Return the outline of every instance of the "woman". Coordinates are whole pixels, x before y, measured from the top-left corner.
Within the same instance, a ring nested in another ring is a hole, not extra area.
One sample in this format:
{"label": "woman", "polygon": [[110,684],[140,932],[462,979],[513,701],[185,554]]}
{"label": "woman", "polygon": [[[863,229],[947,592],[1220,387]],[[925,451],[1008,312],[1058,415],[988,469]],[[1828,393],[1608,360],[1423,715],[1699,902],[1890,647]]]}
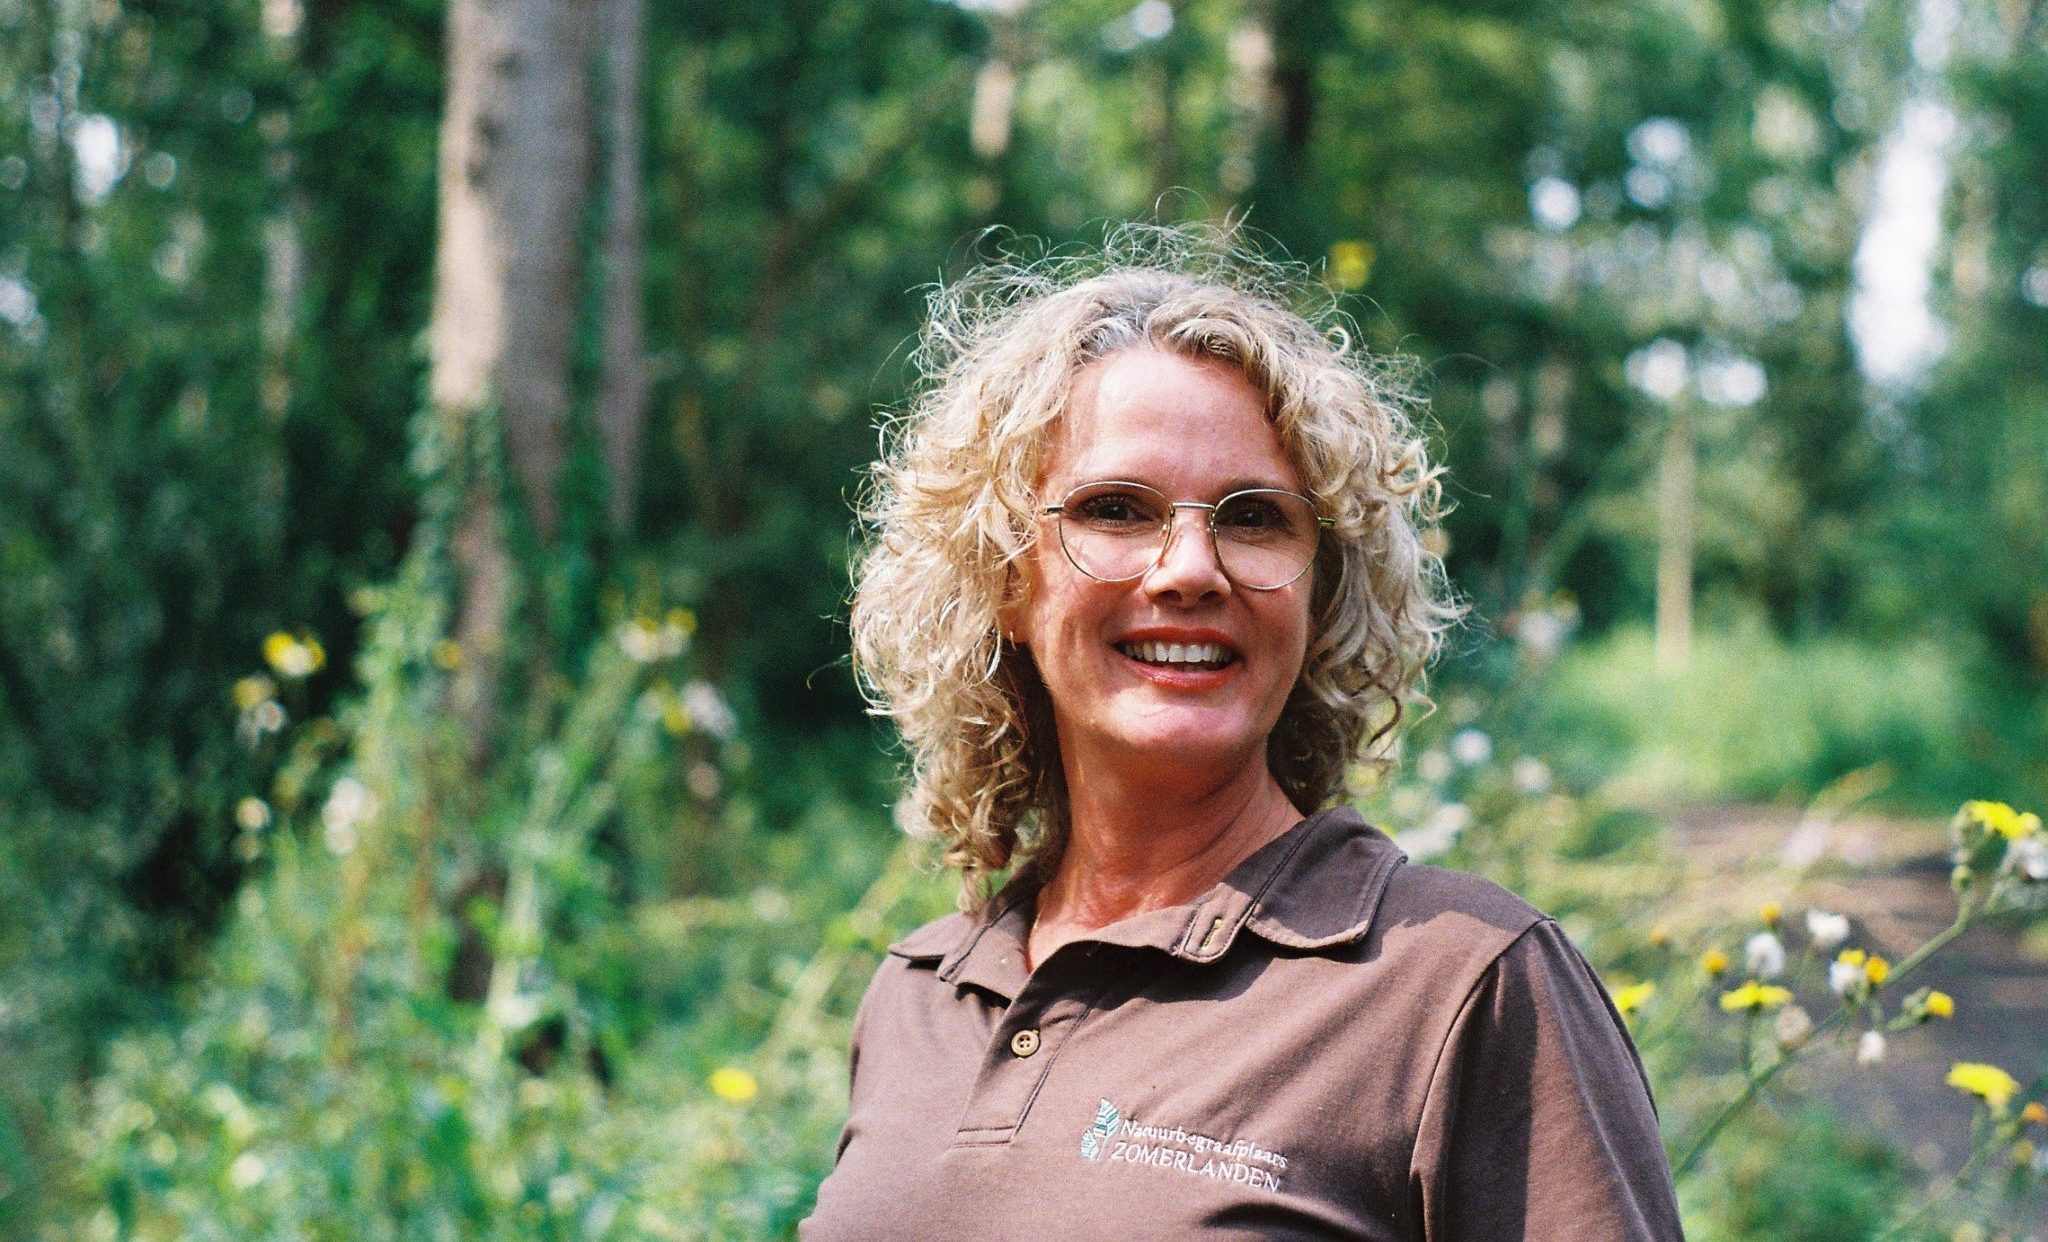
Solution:
{"label": "woman", "polygon": [[[1552,921],[1490,883],[1406,862],[1388,839],[1333,802],[1351,766],[1373,761],[1453,612],[1417,527],[1433,517],[1436,477],[1391,388],[1342,336],[1289,308],[1289,273],[1187,230],[1125,229],[1096,260],[987,271],[938,296],[920,357],[931,383],[889,442],[869,510],[877,533],[859,568],[853,620],[857,665],[912,755],[908,817],[939,838],[963,878],[963,909],[891,946],[855,1021],[850,1116],[806,1239],[1132,1238],[1589,1239],[1679,1237],[1669,1175],[1639,1062],[1597,979]],[[1015,876],[991,897],[987,879],[1007,867]]]}

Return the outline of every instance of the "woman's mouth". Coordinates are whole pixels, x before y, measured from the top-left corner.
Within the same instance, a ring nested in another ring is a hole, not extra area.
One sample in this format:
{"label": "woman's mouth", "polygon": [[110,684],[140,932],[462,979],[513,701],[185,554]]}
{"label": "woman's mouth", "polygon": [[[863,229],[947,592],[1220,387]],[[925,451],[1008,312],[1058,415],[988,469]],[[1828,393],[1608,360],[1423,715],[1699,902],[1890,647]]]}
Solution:
{"label": "woman's mouth", "polygon": [[1155,641],[1117,643],[1117,649],[1126,656],[1143,664],[1166,668],[1214,670],[1226,667],[1237,659],[1236,653],[1219,643],[1179,643]]}

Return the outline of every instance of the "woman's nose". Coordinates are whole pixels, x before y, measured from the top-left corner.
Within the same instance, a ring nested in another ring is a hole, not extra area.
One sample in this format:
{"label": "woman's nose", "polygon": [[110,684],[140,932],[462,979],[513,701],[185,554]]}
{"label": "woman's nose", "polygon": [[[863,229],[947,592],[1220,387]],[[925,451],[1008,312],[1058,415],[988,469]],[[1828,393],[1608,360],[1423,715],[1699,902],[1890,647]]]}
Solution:
{"label": "woman's nose", "polygon": [[1158,559],[1145,575],[1144,586],[1148,592],[1175,599],[1184,604],[1210,597],[1228,594],[1232,586],[1220,563],[1208,524],[1209,514],[1205,509],[1178,509],[1174,512]]}

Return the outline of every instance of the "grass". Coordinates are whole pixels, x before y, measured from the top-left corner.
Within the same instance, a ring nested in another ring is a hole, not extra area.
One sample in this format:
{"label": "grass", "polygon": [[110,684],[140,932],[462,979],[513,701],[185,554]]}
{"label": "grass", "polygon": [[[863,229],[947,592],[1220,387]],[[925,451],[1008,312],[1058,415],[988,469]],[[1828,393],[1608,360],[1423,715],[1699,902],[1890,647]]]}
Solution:
{"label": "grass", "polygon": [[1963,798],[1999,795],[2036,802],[2048,778],[2038,741],[2048,726],[2048,704],[1986,687],[1974,679],[1967,654],[1929,639],[1889,647],[1845,637],[1784,640],[1757,623],[1741,623],[1697,635],[1689,667],[1675,674],[1657,669],[1651,632],[1632,626],[1572,647],[1537,682],[1523,708],[1525,728],[1568,779],[1622,801],[1657,803],[1718,799],[1806,798],[1854,770],[1884,764],[1884,802],[1901,809],[1943,813]]}

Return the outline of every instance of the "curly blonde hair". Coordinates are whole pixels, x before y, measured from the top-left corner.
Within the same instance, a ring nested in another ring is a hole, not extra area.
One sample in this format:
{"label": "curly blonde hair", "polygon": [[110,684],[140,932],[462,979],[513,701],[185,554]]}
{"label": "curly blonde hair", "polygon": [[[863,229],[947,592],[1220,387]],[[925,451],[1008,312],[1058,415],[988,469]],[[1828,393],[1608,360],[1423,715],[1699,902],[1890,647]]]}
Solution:
{"label": "curly blonde hair", "polygon": [[999,620],[1025,589],[1017,565],[1039,534],[1033,515],[1042,454],[1082,367],[1136,345],[1230,363],[1263,392],[1280,441],[1320,511],[1336,520],[1317,555],[1307,658],[1268,744],[1270,771],[1297,807],[1312,811],[1336,797],[1352,764],[1384,764],[1387,742],[1458,609],[1420,532],[1439,518],[1440,484],[1410,413],[1414,403],[1388,364],[1363,356],[1333,298],[1302,268],[1261,258],[1228,229],[1127,224],[1111,230],[1100,251],[984,266],[959,282],[934,289],[915,361],[924,381],[905,412],[885,424],[883,449],[859,508],[870,535],[856,559],[851,617],[855,670],[875,712],[893,719],[910,758],[909,791],[901,810],[906,828],[940,838],[946,863],[962,872],[962,907],[978,907],[994,874],[1017,862],[1051,873],[1067,840],[1067,799],[1049,701],[1027,653],[1003,641]]}

